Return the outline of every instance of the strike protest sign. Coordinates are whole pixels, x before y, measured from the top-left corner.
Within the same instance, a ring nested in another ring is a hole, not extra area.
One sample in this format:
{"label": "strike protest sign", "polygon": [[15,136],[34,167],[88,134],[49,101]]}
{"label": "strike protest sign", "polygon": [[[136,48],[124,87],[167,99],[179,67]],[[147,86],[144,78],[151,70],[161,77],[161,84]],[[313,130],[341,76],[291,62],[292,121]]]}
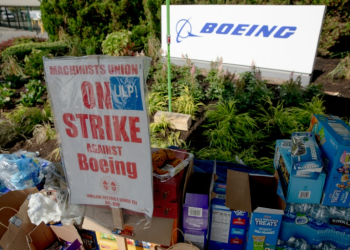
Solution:
{"label": "strike protest sign", "polygon": [[61,144],[61,154],[63,158],[67,180],[70,191],[70,203],[77,204],[108,205],[114,207],[120,207],[143,213],[151,217],[153,212],[152,174],[151,155],[147,108],[145,104],[144,83],[144,58],[127,58],[92,56],[93,57],[44,59],[45,75],[55,117],[55,122]]}

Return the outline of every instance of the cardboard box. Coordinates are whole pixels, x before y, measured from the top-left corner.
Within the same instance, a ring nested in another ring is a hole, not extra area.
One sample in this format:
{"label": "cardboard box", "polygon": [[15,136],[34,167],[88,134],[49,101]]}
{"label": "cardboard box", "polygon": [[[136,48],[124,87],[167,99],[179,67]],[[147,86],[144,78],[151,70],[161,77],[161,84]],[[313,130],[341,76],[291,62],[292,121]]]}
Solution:
{"label": "cardboard box", "polygon": [[183,206],[183,232],[187,239],[191,241],[193,245],[197,246],[198,248],[202,250],[206,247],[207,241],[209,213],[210,203],[211,197],[211,193],[213,186],[214,179],[214,174],[202,173],[194,173],[191,177],[188,185],[185,197],[185,202]]}
{"label": "cardboard box", "polygon": [[218,183],[215,183],[214,190],[215,195],[211,202],[210,222],[209,241],[209,249],[214,250],[243,250],[246,237],[246,231],[249,223],[248,212],[240,211],[236,210],[232,211],[227,207],[225,206],[226,190],[226,185]]}
{"label": "cardboard box", "polygon": [[276,140],[276,148],[275,152],[274,165],[279,175],[285,198],[287,203],[320,203],[322,196],[326,175],[322,170],[317,180],[312,179],[300,178],[296,176],[291,175],[292,166],[291,159],[291,140]]}
{"label": "cardboard box", "polygon": [[30,189],[12,191],[1,196],[0,197],[0,221],[4,226],[0,225],[0,246],[5,250],[19,250],[17,249],[26,250],[39,250],[44,249],[55,243],[59,239],[69,242],[73,242],[77,240],[80,243],[75,243],[68,249],[72,250],[79,249],[81,244],[76,248],[77,245],[82,242],[74,226],[64,226],[60,227],[56,226],[47,226],[43,223],[37,226],[31,223],[27,213],[29,200],[30,195],[38,192],[37,188],[28,188]]}
{"label": "cardboard box", "polygon": [[[29,201],[28,196],[33,193],[37,193],[38,192],[37,188],[31,188],[29,189],[12,191],[0,196],[0,221],[4,226],[0,225],[0,245],[4,250],[9,249],[19,249],[24,250],[29,248],[26,237],[36,226],[31,223],[27,213]],[[6,226],[7,228],[3,227]]]}
{"label": "cardboard box", "polygon": [[180,201],[181,203],[181,199],[183,191],[183,180],[184,174],[186,169],[183,169],[181,172],[168,180],[164,182],[161,182],[155,178],[154,179],[153,183],[154,191],[154,201],[158,201],[175,202]]}
{"label": "cardboard box", "polygon": [[315,132],[317,140],[325,161],[325,171],[327,175],[324,191],[324,196],[322,201],[322,205],[333,206],[350,207],[350,197],[349,193],[350,189],[350,129],[349,125],[342,121],[339,117],[335,116],[313,115],[311,122],[310,129],[308,130]]}
{"label": "cardboard box", "polygon": [[55,249],[54,247],[57,243],[61,241],[73,243],[65,249],[69,250],[77,250],[82,249],[82,241],[77,231],[73,225],[65,226],[67,225],[61,226],[47,226],[44,222],[35,227],[34,230],[29,233],[26,237],[30,250],[38,250]]}
{"label": "cardboard box", "polygon": [[154,200],[154,205],[153,216],[156,217],[168,218],[177,219],[180,217],[181,205],[181,201],[170,202],[164,201]]}
{"label": "cardboard box", "polygon": [[291,175],[300,177],[313,179],[317,179],[319,175],[322,171],[323,166],[323,162],[322,162],[320,150],[317,144],[314,133],[310,132],[293,132],[292,135],[291,163],[292,163]]}
{"label": "cardboard box", "polygon": [[288,241],[291,237],[302,238],[308,242],[311,246],[318,246],[322,242],[327,242],[331,243],[335,245],[336,249],[348,249],[350,246],[350,221],[343,218],[333,218],[329,219],[328,223],[317,220],[307,214],[304,214],[300,212],[293,212],[287,211],[283,217],[279,238],[284,241]]}
{"label": "cardboard box", "polygon": [[246,243],[246,250],[261,249],[269,250],[276,248],[277,241],[283,213],[286,205],[284,199],[283,194],[281,189],[277,172],[272,176],[250,175],[246,173],[228,170],[227,175],[226,200],[226,206],[233,210],[245,211],[251,213],[250,218],[250,223],[247,234]]}
{"label": "cardboard box", "polygon": [[[150,228],[144,229],[134,229],[134,236],[125,236],[121,235],[121,237],[128,238],[139,241],[150,242],[161,245],[166,246],[170,246],[172,239],[172,235],[178,235],[173,233],[174,227],[179,227],[179,221],[176,219],[161,218],[157,217],[153,217],[150,222]],[[90,211],[91,212],[88,216],[85,216],[81,226],[81,229],[96,231],[105,233],[110,234],[117,228],[115,223],[115,221],[122,216],[121,214],[117,215],[112,213],[112,209],[108,207],[99,208],[99,212]],[[184,173],[184,192],[185,192],[188,181],[193,172],[193,160],[191,160],[189,164]],[[129,217],[125,217],[123,224],[128,225],[129,220],[133,219]],[[182,195],[182,200],[181,205],[184,201],[184,195]],[[90,212],[85,210],[85,215],[87,211]],[[100,222],[102,219],[103,223]],[[87,206],[88,208],[91,206]]]}

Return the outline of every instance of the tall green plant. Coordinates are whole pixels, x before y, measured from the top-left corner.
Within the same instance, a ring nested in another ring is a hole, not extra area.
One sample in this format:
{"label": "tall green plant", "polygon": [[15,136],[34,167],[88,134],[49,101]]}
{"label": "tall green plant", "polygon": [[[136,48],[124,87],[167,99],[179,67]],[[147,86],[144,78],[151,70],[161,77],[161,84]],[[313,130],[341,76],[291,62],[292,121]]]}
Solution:
{"label": "tall green plant", "polygon": [[99,49],[102,42],[109,33],[123,29],[128,29],[139,24],[140,20],[144,19],[142,1],[136,0],[106,0],[102,1],[88,0],[84,1],[78,0],[42,0],[40,7],[45,30],[47,31],[51,40],[57,40],[60,27],[61,27],[66,31],[69,36],[78,36],[84,45],[86,40],[93,38],[96,44],[96,53],[102,53]]}
{"label": "tall green plant", "polygon": [[103,39],[102,46],[102,50],[104,54],[114,56],[118,56],[131,55],[132,51],[132,46],[130,38],[132,33],[129,31],[125,30],[122,30],[108,34],[104,41]]}

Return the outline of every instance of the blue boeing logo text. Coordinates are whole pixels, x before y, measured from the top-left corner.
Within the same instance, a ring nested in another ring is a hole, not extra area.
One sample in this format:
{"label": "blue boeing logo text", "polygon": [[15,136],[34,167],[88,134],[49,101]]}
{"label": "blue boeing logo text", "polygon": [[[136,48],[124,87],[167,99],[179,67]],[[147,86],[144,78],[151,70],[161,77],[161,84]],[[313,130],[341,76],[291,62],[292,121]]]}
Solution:
{"label": "blue boeing logo text", "polygon": [[177,38],[176,39],[177,43],[179,43],[184,39],[188,37],[199,37],[196,35],[192,34],[192,27],[190,22],[188,21],[191,19],[182,19],[177,22],[176,27]]}
{"label": "blue boeing logo text", "polygon": [[[282,39],[286,39],[293,35],[298,28],[294,26],[280,26],[274,25],[275,26],[252,24],[254,25],[246,24],[241,24],[223,23],[219,25],[218,23],[205,23],[203,27],[198,33],[205,34],[230,35],[236,36],[268,37],[278,38]],[[176,39],[177,43],[182,42],[185,38],[192,37],[199,37],[199,36],[192,34],[192,26],[188,19],[182,19],[177,23],[176,28],[177,37]]]}

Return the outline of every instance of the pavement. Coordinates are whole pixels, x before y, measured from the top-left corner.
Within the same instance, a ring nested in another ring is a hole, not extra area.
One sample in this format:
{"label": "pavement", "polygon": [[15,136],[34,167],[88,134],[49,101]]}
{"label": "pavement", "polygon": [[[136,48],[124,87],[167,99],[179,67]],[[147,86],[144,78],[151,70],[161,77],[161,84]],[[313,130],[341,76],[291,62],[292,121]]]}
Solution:
{"label": "pavement", "polygon": [[21,29],[17,29],[4,27],[0,27],[0,42],[2,42],[9,39],[14,37],[27,36],[35,36],[43,38],[48,38],[48,36],[47,32],[44,32],[42,35],[40,31],[30,31]]}

